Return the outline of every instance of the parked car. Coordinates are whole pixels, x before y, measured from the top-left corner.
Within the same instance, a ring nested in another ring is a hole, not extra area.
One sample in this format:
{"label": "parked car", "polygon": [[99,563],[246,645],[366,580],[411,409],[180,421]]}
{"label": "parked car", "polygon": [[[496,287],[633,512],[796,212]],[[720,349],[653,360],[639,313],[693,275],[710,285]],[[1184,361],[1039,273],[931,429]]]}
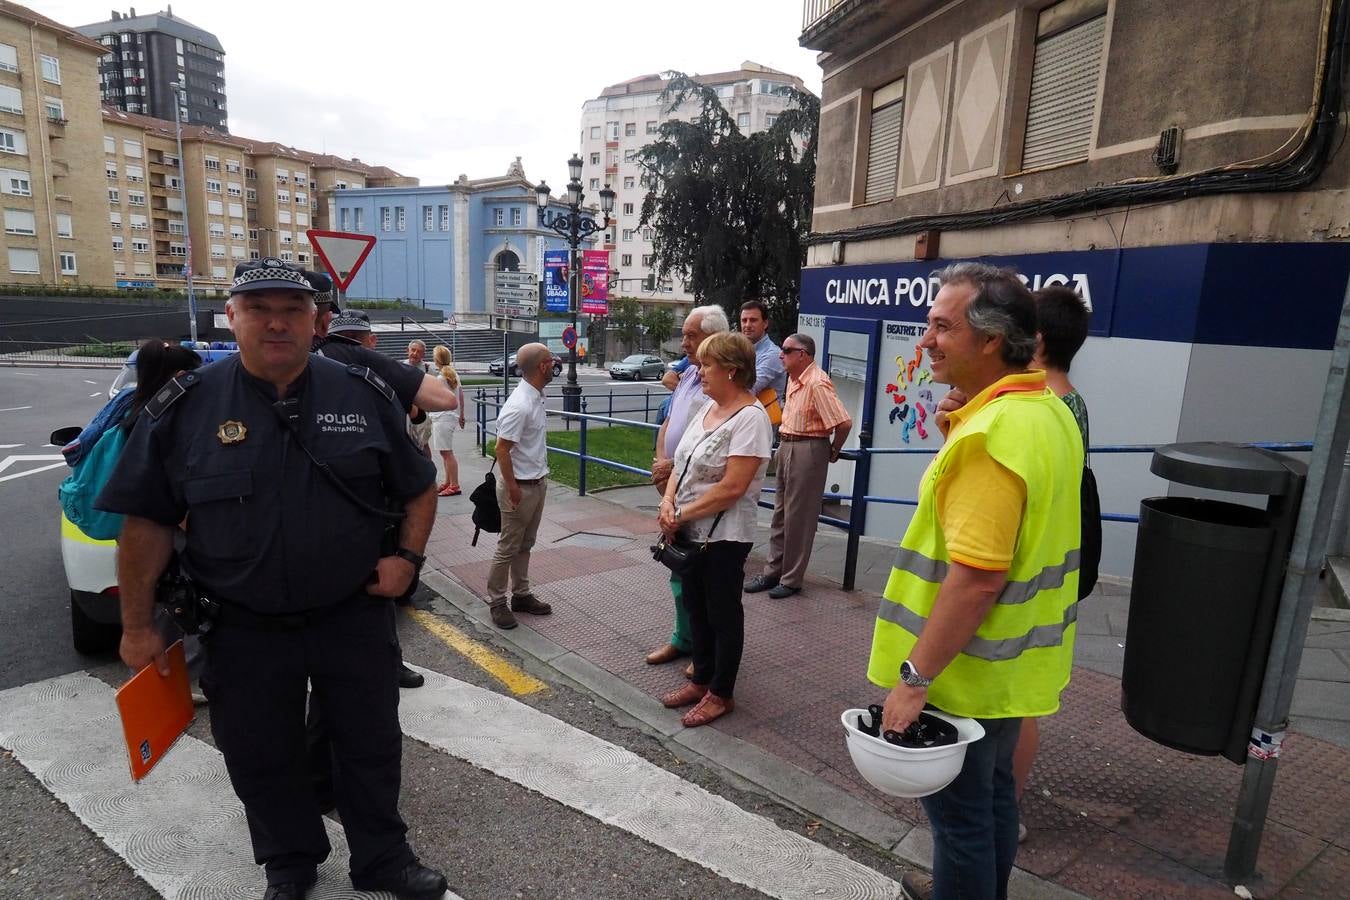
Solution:
{"label": "parked car", "polygon": [[[72,638],[74,649],[83,654],[99,653],[117,647],[121,634],[119,593],[116,574],[116,541],[92,539],[62,513],[60,525],[62,561],[70,593]],[[135,363],[137,352],[132,351],[110,389],[110,398],[118,393],[135,387],[136,377]],[[54,446],[63,447],[78,436],[85,426],[80,425],[61,428],[51,432],[50,441]],[[236,344],[208,349],[204,347],[195,350],[207,364],[237,353]]]}
{"label": "parked car", "polygon": [[[516,354],[511,354],[509,357],[493,359],[489,364],[489,373],[494,376],[502,376],[504,367],[509,365],[511,377],[519,377],[520,373],[516,363]],[[561,375],[563,367],[563,359],[556,354],[552,354],[553,365],[552,372],[555,377]]]}
{"label": "parked car", "polygon": [[609,364],[609,372],[612,379],[629,379],[640,381],[649,377],[655,379],[661,378],[666,369],[665,364],[659,357],[646,354],[633,354],[620,361]]}

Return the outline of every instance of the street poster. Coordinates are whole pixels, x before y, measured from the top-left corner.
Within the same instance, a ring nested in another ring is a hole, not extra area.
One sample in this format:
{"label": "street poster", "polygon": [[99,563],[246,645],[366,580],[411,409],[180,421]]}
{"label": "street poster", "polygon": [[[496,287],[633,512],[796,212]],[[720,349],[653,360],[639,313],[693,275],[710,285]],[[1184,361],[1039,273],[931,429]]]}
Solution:
{"label": "street poster", "polygon": [[568,279],[569,275],[568,250],[559,249],[557,250],[547,250],[543,253],[545,277],[545,301],[547,312],[569,313]]}
{"label": "street poster", "polygon": [[582,273],[580,289],[580,311],[587,314],[600,315],[608,315],[609,252],[605,250],[583,250]]}

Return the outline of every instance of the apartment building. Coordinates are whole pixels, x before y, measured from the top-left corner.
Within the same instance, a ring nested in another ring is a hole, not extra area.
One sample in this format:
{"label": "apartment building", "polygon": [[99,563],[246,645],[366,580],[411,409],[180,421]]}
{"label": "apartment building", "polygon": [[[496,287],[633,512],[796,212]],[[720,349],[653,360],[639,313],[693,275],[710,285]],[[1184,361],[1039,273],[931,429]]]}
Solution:
{"label": "apartment building", "polygon": [[174,125],[158,119],[105,108],[103,143],[107,199],[114,270],[118,287],[182,289],[185,271],[192,271],[195,288],[220,291],[228,287],[237,262],[268,255],[313,268],[314,256],[305,231],[324,226],[318,215],[320,191],[413,181],[389,169],[329,155],[315,154],[274,142],[260,142],[199,126],[183,127],[181,167]]}
{"label": "apartment building", "polygon": [[[929,420],[941,395],[917,342],[939,286],[936,271],[954,259],[978,258],[1017,270],[1030,286],[1071,284],[1092,309],[1091,336],[1073,364],[1073,380],[1091,407],[1093,444],[1162,444],[1177,441],[1299,441],[1312,439],[1350,265],[1350,155],[1344,152],[1345,30],[1350,7],[1344,0],[1225,4],[1222,15],[1206,0],[1136,3],[1119,0],[959,0],[955,2],[804,0],[802,45],[820,52],[823,82],[813,224],[802,282],[799,328],[814,335],[841,398],[878,447],[938,445],[942,438]],[[1157,488],[1144,453],[1093,458],[1105,512],[1133,512]],[[1128,575],[1133,551],[1134,526],[1107,522],[1102,571]],[[915,485],[922,462],[888,455],[872,461],[871,484]],[[868,508],[868,534],[900,534],[908,514],[902,506]],[[855,466],[837,462],[829,479],[847,493]]]}
{"label": "apartment building", "polygon": [[173,121],[177,104],[181,121],[227,131],[228,112],[225,87],[224,49],[215,35],[175,16],[171,5],[164,11],[138,16],[134,8],[125,14],[113,10],[111,20],[78,27],[74,30],[103,44],[105,52],[98,71],[103,104],[130,112]]}
{"label": "apartment building", "polygon": [[0,280],[12,284],[111,284],[112,258],[108,245],[99,169],[99,150],[102,128],[95,68],[104,48],[82,35],[24,7],[7,2],[0,7],[0,203],[3,207],[5,271]]}
{"label": "apartment building", "polygon": [[[647,74],[604,88],[599,97],[585,101],[581,117],[580,154],[583,161],[582,182],[590,202],[598,202],[598,191],[607,183],[616,193],[614,225],[604,233],[604,248],[611,251],[610,268],[620,270],[618,295],[676,304],[678,313],[692,304],[692,297],[678,280],[654,282],[651,228],[638,225],[647,188],[635,156],[644,145],[656,140],[661,123],[670,118],[690,119],[698,115],[697,103],[669,114],[658,98],[669,82],[659,74]],[[696,76],[700,82],[713,88],[744,134],[766,130],[790,103],[785,95],[787,87],[805,90],[802,79],[746,60],[737,70]]]}

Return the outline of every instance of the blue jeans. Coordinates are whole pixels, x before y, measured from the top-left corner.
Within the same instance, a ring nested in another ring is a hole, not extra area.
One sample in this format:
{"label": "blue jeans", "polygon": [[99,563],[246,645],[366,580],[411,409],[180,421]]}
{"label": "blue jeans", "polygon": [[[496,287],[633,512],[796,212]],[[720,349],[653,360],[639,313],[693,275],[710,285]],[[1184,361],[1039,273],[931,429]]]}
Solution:
{"label": "blue jeans", "polygon": [[1020,718],[978,720],[985,730],[985,737],[967,746],[963,767],[956,779],[946,788],[921,800],[934,837],[934,900],[1006,900],[1008,882],[1018,847],[1018,812],[1011,764],[1021,725]]}

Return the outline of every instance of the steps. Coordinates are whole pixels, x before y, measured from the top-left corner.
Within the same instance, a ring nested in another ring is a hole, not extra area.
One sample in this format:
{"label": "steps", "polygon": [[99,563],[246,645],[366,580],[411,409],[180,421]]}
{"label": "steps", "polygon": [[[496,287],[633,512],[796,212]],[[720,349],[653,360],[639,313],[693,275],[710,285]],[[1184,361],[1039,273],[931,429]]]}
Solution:
{"label": "steps", "polygon": [[[503,332],[494,329],[476,328],[418,328],[399,331],[377,331],[376,351],[397,359],[406,359],[408,342],[421,339],[427,346],[426,361],[431,361],[433,348],[440,343],[451,348],[456,362],[477,362],[486,363],[501,357],[503,348]],[[532,340],[534,336],[513,333],[508,336],[512,350]]]}

